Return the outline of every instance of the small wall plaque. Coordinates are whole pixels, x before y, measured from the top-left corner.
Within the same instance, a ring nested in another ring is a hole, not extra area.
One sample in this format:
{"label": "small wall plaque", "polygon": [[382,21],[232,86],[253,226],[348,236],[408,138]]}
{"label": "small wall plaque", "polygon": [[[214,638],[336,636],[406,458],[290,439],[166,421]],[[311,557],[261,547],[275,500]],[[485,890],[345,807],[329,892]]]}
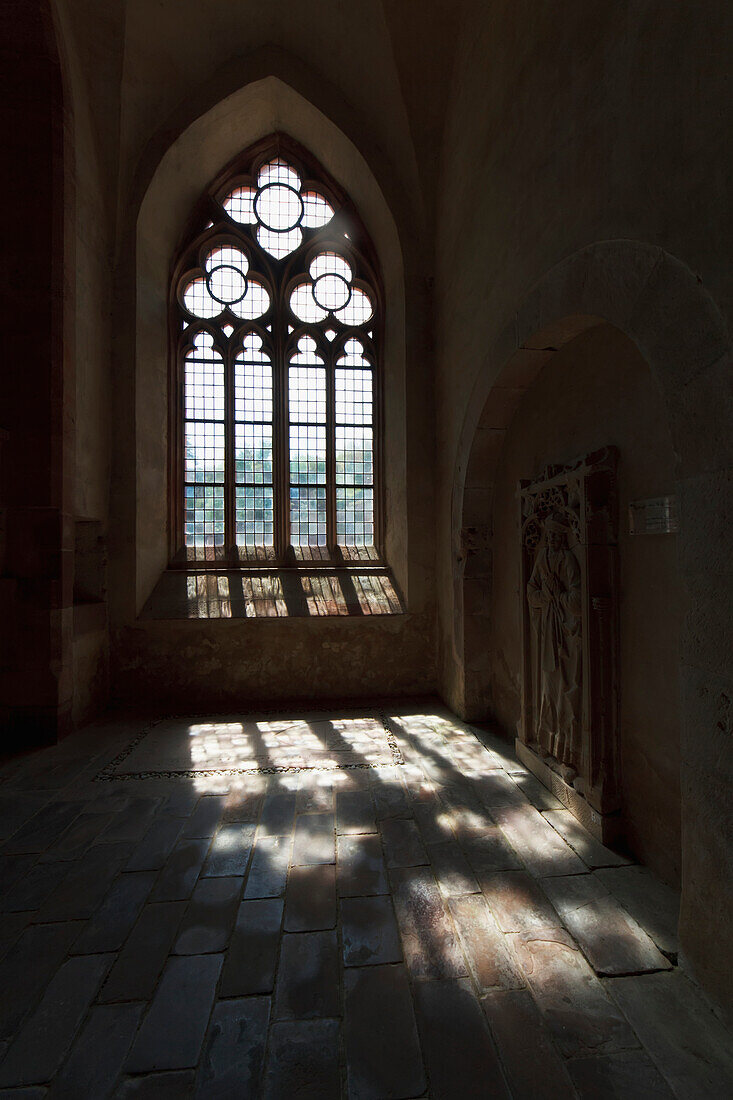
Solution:
{"label": "small wall plaque", "polygon": [[629,505],[629,528],[630,534],[660,534],[673,533],[679,531],[679,515],[677,498],[673,496],[662,497],[632,502]]}

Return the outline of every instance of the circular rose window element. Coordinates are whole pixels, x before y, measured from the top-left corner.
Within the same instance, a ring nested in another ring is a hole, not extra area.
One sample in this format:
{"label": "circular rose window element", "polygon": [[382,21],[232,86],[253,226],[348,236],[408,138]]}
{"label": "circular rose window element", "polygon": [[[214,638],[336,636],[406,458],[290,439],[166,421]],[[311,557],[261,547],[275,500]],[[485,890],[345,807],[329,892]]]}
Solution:
{"label": "circular rose window element", "polygon": [[218,302],[223,305],[230,305],[240,302],[245,296],[247,292],[247,279],[241,270],[229,264],[220,264],[213,268],[207,276],[207,284],[210,295]]}
{"label": "circular rose window element", "polygon": [[282,183],[275,183],[263,187],[257,195],[254,204],[254,210],[260,222],[267,228],[275,232],[285,232],[294,228],[301,219],[303,212],[303,204],[300,194],[294,188]]}
{"label": "circular rose window element", "polygon": [[313,296],[317,304],[323,309],[331,311],[339,310],[347,304],[351,295],[351,288],[345,279],[340,275],[332,273],[326,273],[316,279],[313,285]]}

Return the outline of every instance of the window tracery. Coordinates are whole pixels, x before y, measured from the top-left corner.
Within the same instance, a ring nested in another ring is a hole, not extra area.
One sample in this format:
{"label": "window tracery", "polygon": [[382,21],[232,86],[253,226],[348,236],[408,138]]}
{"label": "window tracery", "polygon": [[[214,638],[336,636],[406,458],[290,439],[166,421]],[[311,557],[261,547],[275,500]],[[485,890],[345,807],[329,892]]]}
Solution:
{"label": "window tracery", "polygon": [[278,141],[249,155],[205,201],[205,225],[184,251],[175,273],[173,303],[177,347],[175,380],[180,416],[175,429],[176,549],[183,560],[291,563],[377,559],[379,542],[377,341],[379,320],[378,285],[370,242],[345,197],[313,165]]}

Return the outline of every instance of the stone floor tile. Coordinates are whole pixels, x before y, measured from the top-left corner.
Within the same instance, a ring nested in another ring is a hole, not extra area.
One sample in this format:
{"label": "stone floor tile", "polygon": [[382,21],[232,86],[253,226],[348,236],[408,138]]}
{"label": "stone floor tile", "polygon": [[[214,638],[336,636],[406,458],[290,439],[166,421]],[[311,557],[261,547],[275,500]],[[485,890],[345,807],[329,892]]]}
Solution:
{"label": "stone floor tile", "polygon": [[0,918],[0,961],[4,958],[18,940],[32,918],[33,914],[29,912],[6,914]]}
{"label": "stone floor tile", "polygon": [[187,904],[182,901],[145,905],[139,918],[110,973],[101,991],[98,999],[102,1002],[150,1000],[159,977],[177,934]]}
{"label": "stone floor tile", "polygon": [[43,1100],[51,1096],[51,1092],[39,1085],[33,1085],[25,1089],[0,1089],[0,1100]]}
{"label": "stone floor tile", "polygon": [[564,1063],[553,1046],[548,1029],[530,992],[524,990],[493,991],[480,998],[504,1069],[513,1100],[537,1100],[541,1097],[558,1098],[572,1097],[572,1086]]}
{"label": "stone floor tile", "polygon": [[605,976],[638,973],[646,971],[670,969],[672,964],[658,950],[640,926],[635,922],[593,874],[543,879],[542,886],[563,922],[578,943],[596,972]]}
{"label": "stone floor tile", "polygon": [[218,877],[244,875],[248,867],[254,841],[255,829],[254,824],[230,824],[220,828],[213,838],[206,862],[201,873],[203,877]]}
{"label": "stone floor tile", "polygon": [[646,868],[634,866],[613,868],[603,868],[596,871],[595,875],[620,902],[627,911],[644,929],[662,951],[676,956],[678,949],[679,893],[655,878]]}
{"label": "stone floor tile", "polygon": [[26,875],[0,898],[0,907],[5,913],[20,912],[39,909],[56,888],[60,886],[73,867],[72,863],[61,861],[57,863],[38,862],[28,871]]}
{"label": "stone floor tile", "polygon": [[567,1068],[580,1100],[615,1100],[619,1097],[629,1100],[648,1100],[672,1100],[674,1094],[648,1056],[643,1051],[629,1051],[618,1054],[598,1057],[573,1059],[567,1063]]}
{"label": "stone floor tile", "polygon": [[604,984],[635,1030],[639,1038],[676,1095],[687,1100],[708,1100],[712,1098],[733,1096],[733,1052],[729,1032],[712,1012],[698,989],[679,971],[610,979]]}
{"label": "stone floor tile", "polygon": [[496,821],[514,848],[520,855],[528,870],[537,877],[556,876],[587,873],[586,866],[552,827],[538,810],[527,804],[523,806],[497,808],[493,812]]}
{"label": "stone floor tile", "polygon": [[15,791],[8,791],[0,794],[0,839],[5,840],[19,831],[44,806],[49,802],[51,796],[46,793],[40,793],[28,794]]}
{"label": "stone floor tile", "polygon": [[380,837],[374,834],[365,834],[358,836],[339,836],[338,841],[337,882],[338,893],[341,897],[383,894],[389,889],[388,885]]}
{"label": "stone floor tile", "polygon": [[181,835],[186,838],[193,839],[211,838],[215,833],[223,814],[222,800],[217,796],[205,796],[200,798],[195,808],[185,824]]}
{"label": "stone floor tile", "polygon": [[626,865],[632,862],[629,858],[606,847],[586,830],[569,810],[563,808],[544,811],[543,815],[590,869],[594,868]]}
{"label": "stone floor tile", "polygon": [[479,886],[462,850],[457,841],[448,841],[437,844],[428,845],[427,850],[439,887],[444,896],[449,897],[473,893],[479,891]]}
{"label": "stone floor tile", "polygon": [[181,818],[188,818],[194,810],[200,798],[200,793],[195,787],[193,781],[188,781],[182,784],[177,784],[167,797],[158,811],[158,817],[167,816]]}
{"label": "stone floor tile", "polygon": [[527,807],[529,803],[526,796],[514,780],[503,771],[493,771],[486,775],[472,780],[471,786],[474,792],[489,812],[493,814],[493,810],[511,807]]}
{"label": "stone floor tile", "polygon": [[46,988],[40,1003],[11,1045],[0,1067],[0,1086],[5,1087],[45,1083],[52,1078],[60,1066],[93,999],[112,961],[110,955],[92,955],[66,960]]}
{"label": "stone floor tile", "polygon": [[27,1088],[11,1089],[8,1090],[0,1089],[0,1100],[45,1100],[45,1098],[50,1096],[49,1090],[44,1087],[36,1086],[32,1086]]}
{"label": "stone floor tile", "polygon": [[2,855],[15,854],[38,853],[42,852],[57,840],[59,836],[76,818],[80,814],[81,804],[77,802],[51,802],[44,806],[3,844]]}
{"label": "stone floor tile", "polygon": [[416,763],[403,766],[403,774],[408,796],[414,812],[417,807],[440,807],[439,789],[435,783],[427,777],[420,764],[420,754],[416,753]]}
{"label": "stone floor tile", "polygon": [[244,900],[240,905],[235,926],[225,960],[220,983],[220,996],[225,997],[236,997],[271,993],[273,989],[282,922],[283,906],[282,899],[262,899]]}
{"label": "stone floor tile", "polygon": [[318,773],[314,773],[314,777],[296,793],[296,814],[321,813],[334,813],[334,793],[333,782],[330,776],[324,776]]}
{"label": "stone floor tile", "polygon": [[184,1069],[196,1066],[207,1027],[223,959],[221,955],[210,954],[187,957],[173,957],[169,959],[149,1010],[142,1023],[125,1067],[128,1073],[173,1069]]}
{"label": "stone floor tile", "polygon": [[464,737],[456,739],[448,739],[449,749],[449,758],[454,766],[464,778],[479,779],[493,772],[504,774],[497,762],[478,741],[473,738]]}
{"label": "stone floor tile", "polygon": [[377,828],[374,806],[370,791],[348,791],[338,792],[336,796],[336,830],[338,834],[354,834],[375,833]]}
{"label": "stone floor tile", "polygon": [[181,839],[172,851],[158,876],[150,896],[150,901],[163,901],[186,900],[190,897],[203,865],[210,842],[208,838],[202,839]]}
{"label": "stone floor tile", "polygon": [[555,1042],[562,1054],[567,1057],[580,1056],[595,1053],[610,1053],[639,1046],[638,1041],[624,1016],[606,994],[607,983],[601,983],[568,933],[557,928],[537,932],[514,934],[509,937],[533,993]]}
{"label": "stone floor tile", "polygon": [[[440,753],[433,746],[423,750],[422,767],[430,781],[442,788],[448,787],[460,778],[459,772],[449,759],[449,747],[445,745]],[[425,755],[426,750],[430,755]]]}
{"label": "stone floor tile", "polygon": [[536,808],[541,811],[552,810],[565,810],[563,803],[558,799],[533,775],[521,767],[515,772],[509,772],[513,781],[527,800]]}
{"label": "stone floor tile", "polygon": [[68,873],[47,898],[39,910],[39,922],[81,919],[89,917],[101,903],[112,883],[129,857],[129,844],[98,844],[90,848],[82,859],[74,863]]}
{"label": "stone floor tile", "polygon": [[338,952],[335,931],[305,932],[283,934],[275,993],[275,1010],[274,1015],[276,1019],[303,1019],[336,1017],[339,1013],[338,966]]}
{"label": "stone floor tile", "polygon": [[467,976],[466,965],[451,922],[431,870],[427,868],[394,869],[389,875],[392,881],[394,902],[406,964],[413,978],[441,979]]}
{"label": "stone floor tile", "polygon": [[512,741],[507,740],[505,736],[500,735],[492,729],[473,723],[469,728],[474,735],[480,741],[502,769],[508,772],[523,772],[527,770],[518,762]]}
{"label": "stone floor tile", "polygon": [[258,1094],[262,1072],[271,1000],[267,997],[247,997],[220,1002],[215,1006],[201,1056],[197,1080],[196,1095],[203,1100],[215,1100],[222,1098],[254,1096]]}
{"label": "stone floor tile", "polygon": [[244,898],[282,897],[285,893],[288,870],[292,848],[292,835],[276,836],[261,835],[258,829],[254,851],[245,885]]}
{"label": "stone floor tile", "polygon": [[[18,789],[45,790],[62,790],[89,768],[89,756],[85,753],[80,756],[69,756],[65,750],[52,759],[48,755],[44,758],[38,756],[28,762],[28,768],[25,774],[19,776],[15,783]],[[92,776],[98,769],[99,765],[93,763],[91,767]],[[44,764],[44,759],[51,762]]]}
{"label": "stone floor tile", "polygon": [[[222,825],[235,824],[257,824],[264,804],[266,783],[263,783],[260,790],[234,791],[225,799],[221,821]],[[266,776],[258,776],[255,778],[265,780]]]}
{"label": "stone floor tile", "polygon": [[484,876],[481,882],[483,892],[502,932],[529,932],[560,925],[560,918],[537,881],[524,871],[518,870],[507,870]]}
{"label": "stone floor tile", "polygon": [[475,834],[483,834],[495,826],[492,816],[484,806],[475,809],[456,798],[452,802],[450,806],[446,805],[445,810],[448,823],[456,836],[462,841],[465,837]]}
{"label": "stone floor tile", "polygon": [[453,1100],[457,1097],[485,1097],[512,1099],[504,1078],[501,1065],[484,1016],[468,979],[417,983],[414,988],[415,1008],[429,1080],[431,1100]]}
{"label": "stone floor tile", "polygon": [[[105,783],[102,793],[95,793],[85,802],[82,810],[82,814],[95,813],[116,813],[126,809],[129,804],[131,796],[124,788],[124,783],[117,788]],[[99,789],[98,785],[95,785],[95,790]]]}
{"label": "stone floor tile", "polygon": [[285,903],[284,929],[289,932],[317,931],[335,927],[337,914],[336,897],[336,869],[334,865],[327,864],[318,866],[293,867],[289,873]]}
{"label": "stone floor tile", "polygon": [[222,877],[218,878],[199,879],[184,915],[174,949],[175,954],[196,955],[219,952],[226,949],[239,906],[242,884],[242,877]]}
{"label": "stone floor tile", "polygon": [[440,789],[440,800],[444,807],[454,831],[459,835],[468,832],[481,831],[494,825],[494,820],[471,782],[454,780]]}
{"label": "stone floor tile", "polygon": [[387,1097],[417,1097],[424,1092],[426,1084],[409,985],[405,968],[400,964],[347,969],[344,978],[345,1011],[344,1026],[349,1100],[383,1100]]}
{"label": "stone floor tile", "polygon": [[521,865],[517,855],[500,829],[496,826],[491,826],[479,831],[461,835],[460,840],[468,861],[481,887],[488,876],[498,871],[519,869]]}
{"label": "stone floor tile", "polygon": [[47,848],[41,857],[43,861],[75,860],[81,858],[88,848],[114,819],[114,814],[109,812],[96,814],[85,812],[79,814],[51,846]]}
{"label": "stone floor tile", "polygon": [[330,814],[317,814],[299,815],[296,819],[292,859],[293,865],[309,865],[335,863],[335,845],[334,814]]}
{"label": "stone floor tile", "polygon": [[391,898],[387,895],[357,898],[344,898],[341,902],[341,922],[344,966],[358,966],[402,962],[402,950]]}
{"label": "stone floor tile", "polygon": [[392,780],[387,779],[382,770],[369,777],[371,781],[370,791],[372,796],[376,821],[396,817],[411,817],[411,807],[404,787],[399,777]]}
{"label": "stone floor tile", "polygon": [[114,1100],[188,1100],[194,1095],[195,1081],[195,1070],[149,1074],[125,1079],[114,1093]]}
{"label": "stone floor tile", "polygon": [[86,954],[119,951],[135,923],[155,881],[156,872],[127,872],[119,876],[110,889],[102,905],[89,920],[73,947],[73,954]]}
{"label": "stone floor tile", "polygon": [[52,1092],[55,1100],[90,1100],[109,1096],[125,1062],[144,1010],[144,1004],[127,1003],[116,1005],[98,1005],[93,1007],[83,1027],[63,1068],[54,1081]]}
{"label": "stone floor tile", "polygon": [[158,870],[162,868],[173,849],[177,841],[183,825],[183,820],[171,817],[161,817],[154,821],[133,853],[125,869],[127,871],[145,871]]}
{"label": "stone floor tile", "polygon": [[414,820],[403,818],[393,818],[380,821],[380,829],[385,856],[385,861],[388,868],[405,867],[423,865],[427,864],[429,860],[418,829]]}
{"label": "stone floor tile", "polygon": [[9,1038],[14,1034],[25,1015],[31,1009],[66,956],[73,942],[78,936],[82,926],[80,922],[65,922],[46,925],[31,925],[25,930],[0,964],[0,991],[13,991],[12,997],[5,995],[0,998],[0,1038]]}
{"label": "stone floor tile", "polygon": [[38,859],[38,853],[27,853],[14,855],[0,856],[0,909],[4,909],[4,900],[8,893],[34,866]]}
{"label": "stone floor tile", "polygon": [[114,841],[141,841],[152,823],[154,815],[162,803],[163,799],[159,797],[136,796],[132,798],[124,809],[115,814],[112,822],[102,833],[98,839],[105,844]]}
{"label": "stone floor tile", "polygon": [[434,803],[413,804],[412,811],[423,841],[426,845],[455,840],[455,834],[451,824],[451,817],[449,813],[439,800]]}
{"label": "stone floor tile", "polygon": [[274,792],[266,796],[259,821],[258,832],[264,835],[275,836],[291,834],[294,826],[296,795],[288,792]]}
{"label": "stone floor tile", "polygon": [[525,982],[520,969],[482,894],[475,894],[449,899],[448,906],[473,977],[480,991],[484,992],[496,988],[511,989],[524,987]]}
{"label": "stone floor tile", "polygon": [[264,1100],[283,1100],[289,1098],[300,1100],[341,1100],[341,1087],[339,1063],[339,1022],[334,1019],[275,1023],[270,1033],[266,1074],[263,1095]]}

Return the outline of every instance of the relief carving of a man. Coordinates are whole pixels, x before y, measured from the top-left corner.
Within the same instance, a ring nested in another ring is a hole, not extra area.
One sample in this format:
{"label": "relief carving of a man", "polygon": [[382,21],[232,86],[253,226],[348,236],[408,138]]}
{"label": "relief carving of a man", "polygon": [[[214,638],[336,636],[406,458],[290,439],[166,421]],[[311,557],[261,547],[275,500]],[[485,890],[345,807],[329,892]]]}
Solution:
{"label": "relief carving of a man", "polygon": [[527,588],[527,596],[536,641],[537,667],[535,671],[535,734],[541,752],[550,755],[572,772],[580,767],[581,725],[581,577],[579,563],[567,545],[568,528],[562,513],[554,513],[545,520],[545,540],[537,554]]}

